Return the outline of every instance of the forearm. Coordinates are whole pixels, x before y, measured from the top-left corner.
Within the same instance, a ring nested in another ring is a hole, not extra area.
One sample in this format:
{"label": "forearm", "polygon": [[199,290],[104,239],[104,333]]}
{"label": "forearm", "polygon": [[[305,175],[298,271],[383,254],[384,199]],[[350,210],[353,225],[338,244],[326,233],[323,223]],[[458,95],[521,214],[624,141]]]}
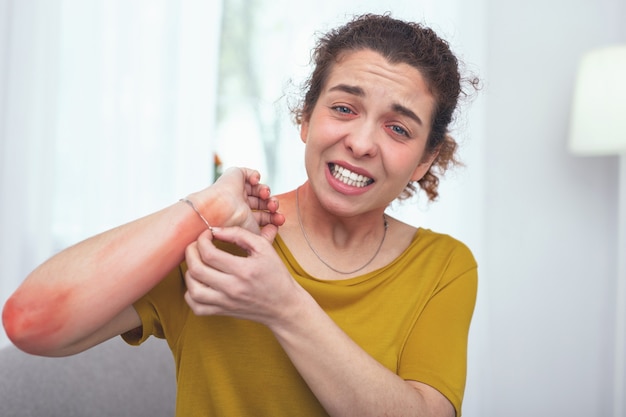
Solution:
{"label": "forearm", "polygon": [[[150,289],[183,259],[185,247],[207,228],[194,211],[184,203],[176,203],[158,212],[88,239],[59,253],[34,270],[6,303],[3,313],[3,320],[7,333],[14,343],[25,350],[44,353],[61,349],[82,339],[106,324]],[[206,210],[206,217],[212,222],[211,212]]]}
{"label": "forearm", "polygon": [[330,415],[335,416],[427,416],[442,415],[437,408],[440,404],[430,403],[427,396],[376,361],[344,333],[312,299],[304,303],[297,313],[290,318],[288,324],[271,327],[277,339],[311,389]]}

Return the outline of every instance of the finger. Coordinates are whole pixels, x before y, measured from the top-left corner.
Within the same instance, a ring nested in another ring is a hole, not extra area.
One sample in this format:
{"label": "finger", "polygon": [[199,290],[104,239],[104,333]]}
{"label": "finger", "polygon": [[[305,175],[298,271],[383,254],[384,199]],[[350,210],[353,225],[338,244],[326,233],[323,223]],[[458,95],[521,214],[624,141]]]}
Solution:
{"label": "finger", "polygon": [[[221,228],[215,227],[213,230],[213,236],[209,233],[204,233],[193,243],[188,246],[186,250],[186,257],[187,265],[190,276],[200,281],[205,285],[213,287],[219,290],[224,279],[224,275],[217,274],[218,272],[229,275],[238,275],[245,271],[246,267],[244,263],[245,257],[238,253],[232,253],[221,249],[215,246],[211,238],[213,237],[227,243],[232,243],[237,246],[249,255],[249,249],[255,246],[247,241],[253,236],[258,239],[265,240],[258,235],[242,227],[233,227]],[[224,233],[223,229],[235,229],[237,233]],[[221,239],[217,234],[221,232],[225,239]],[[260,234],[260,228],[255,224],[259,232]]]}
{"label": "finger", "polygon": [[202,263],[199,253],[197,240],[187,246],[185,250],[185,259],[188,269],[193,269],[197,268],[199,264],[203,264]]}
{"label": "finger", "polygon": [[273,224],[278,227],[278,226],[282,226],[285,222],[286,220],[285,216],[281,213],[273,213],[275,214],[271,214],[271,220],[272,224]]}
{"label": "finger", "polygon": [[247,198],[257,199],[261,201],[268,201],[271,197],[271,191],[269,186],[265,184],[255,184],[257,185],[246,184],[245,194]]}
{"label": "finger", "polygon": [[188,286],[194,285],[194,282],[187,282],[188,278],[192,278],[206,286],[209,286],[208,282],[205,282],[201,279],[195,278],[203,275],[207,265],[202,259],[201,252],[198,241],[195,241],[188,245],[185,251],[185,259],[187,266],[187,270],[184,277],[185,281]]}
{"label": "finger", "polygon": [[259,210],[268,211],[274,213],[278,211],[279,205],[279,201],[275,197],[271,197],[267,199],[261,199],[257,197],[248,195],[247,200],[248,206],[253,210]]}
{"label": "finger", "polygon": [[268,224],[261,228],[261,236],[263,236],[269,243],[273,242],[277,234],[278,230],[278,229],[277,225],[273,224]]}
{"label": "finger", "polygon": [[279,207],[279,201],[277,198],[273,197],[272,197],[267,201],[266,205],[266,209],[271,213],[275,213],[278,211]]}
{"label": "finger", "polygon": [[215,304],[219,301],[220,287],[221,283],[226,279],[225,274],[206,266],[202,271],[188,269],[185,274],[184,278],[187,290],[190,296],[195,302],[205,304]]}
{"label": "finger", "polygon": [[232,283],[232,276],[208,265],[198,262],[194,262],[191,268],[188,263],[188,268],[184,275],[184,279],[189,297],[199,304],[207,304],[220,305],[224,300],[224,291],[229,284]]}
{"label": "finger", "polygon": [[218,306],[208,303],[202,303],[195,300],[192,295],[190,291],[186,291],[184,295],[184,299],[189,306],[193,313],[197,316],[203,316],[214,315],[218,314],[221,310]]}
{"label": "finger", "polygon": [[215,238],[214,233],[215,227],[210,228],[212,229],[204,231],[197,239],[195,249],[197,251],[197,255],[202,265],[200,266],[208,265],[212,265],[215,256],[222,252],[222,251],[214,245],[213,239]]}
{"label": "finger", "polygon": [[253,215],[257,221],[257,224],[262,227],[269,224],[272,224],[276,226],[282,226],[285,221],[285,216],[281,213],[272,213],[264,211],[254,211]]}
{"label": "finger", "polygon": [[[248,253],[248,255],[256,254],[262,251],[262,250],[267,243],[267,239],[261,235],[253,233],[241,227],[221,227],[219,228],[214,228],[214,235],[216,239],[236,245]],[[228,254],[219,250],[220,254],[214,254],[212,262],[216,268],[226,271],[225,269],[230,261],[231,268],[235,265],[231,257],[237,258],[236,256]],[[228,269],[230,271],[236,273],[235,269]]]}
{"label": "finger", "polygon": [[240,168],[240,169],[243,173],[245,177],[246,182],[250,184],[255,185],[259,183],[261,177],[260,173],[256,170],[244,167]]}
{"label": "finger", "polygon": [[213,236],[212,231],[207,230],[200,235],[197,240],[188,245],[185,251],[185,259],[187,266],[187,270],[191,277],[194,277],[205,285],[210,286],[211,284],[208,280],[200,278],[204,276],[211,267],[214,255],[221,252],[223,252],[213,244]]}
{"label": "finger", "polygon": [[263,208],[261,209],[269,211],[270,213],[274,213],[278,211],[279,207],[279,200],[275,197],[271,197],[266,200],[262,202]]}

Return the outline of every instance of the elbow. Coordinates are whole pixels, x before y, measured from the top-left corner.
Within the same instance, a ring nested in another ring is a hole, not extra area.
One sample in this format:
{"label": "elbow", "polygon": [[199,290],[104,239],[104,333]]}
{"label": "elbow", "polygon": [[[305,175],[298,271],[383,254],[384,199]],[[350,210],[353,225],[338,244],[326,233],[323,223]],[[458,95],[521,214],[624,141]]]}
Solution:
{"label": "elbow", "polygon": [[7,300],[2,311],[2,323],[6,334],[9,339],[14,345],[22,350],[27,351],[24,347],[28,347],[29,343],[24,337],[27,331],[22,309],[18,308],[17,303],[14,298],[16,297],[13,296]]}
{"label": "elbow", "polygon": [[28,303],[23,302],[18,294],[14,294],[5,304],[2,311],[2,324],[9,339],[16,347],[25,352],[31,354],[45,356],[54,356],[55,346],[54,341],[58,333],[59,327],[53,323],[59,323],[56,317],[36,308],[31,308]]}
{"label": "elbow", "polygon": [[2,322],[6,335],[13,344],[20,349],[28,353],[34,353],[34,351],[38,351],[37,346],[37,341],[32,336],[35,332],[33,328],[33,323],[28,317],[28,312],[25,308],[21,307],[19,302],[14,294],[5,304],[2,311]]}

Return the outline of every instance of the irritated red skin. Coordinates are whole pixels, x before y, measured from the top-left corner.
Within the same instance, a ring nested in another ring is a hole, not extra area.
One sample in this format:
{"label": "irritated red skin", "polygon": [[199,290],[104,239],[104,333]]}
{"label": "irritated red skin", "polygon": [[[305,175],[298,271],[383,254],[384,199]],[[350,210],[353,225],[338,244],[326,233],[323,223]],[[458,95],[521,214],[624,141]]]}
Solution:
{"label": "irritated red skin", "polygon": [[[55,344],[55,338],[69,313],[67,309],[67,301],[69,294],[60,292],[38,296],[26,303],[22,298],[22,291],[17,291],[5,304],[2,314],[2,321],[8,337],[15,345],[26,352],[33,353],[38,353],[41,346]],[[35,308],[38,306],[47,306],[43,308]],[[51,306],[54,311],[50,311]]]}
{"label": "irritated red skin", "polygon": [[[57,254],[32,272],[4,305],[2,321],[8,336],[17,347],[29,353],[47,356],[64,356],[82,351],[119,332],[129,331],[137,323],[123,313],[139,298],[147,292],[184,259],[185,248],[203,233],[207,233],[206,226],[196,213],[183,203],[176,203],[164,209],[88,239]],[[258,229],[257,219],[252,216],[249,207],[239,208],[249,202],[223,192],[215,185],[207,190],[207,195],[202,199],[195,195],[197,201],[206,201],[205,206],[199,206],[211,224],[224,226],[235,225]],[[222,175],[221,182],[230,188],[259,182],[255,171],[231,169]],[[263,199],[269,198],[269,189],[262,188],[249,194]],[[278,225],[284,222],[284,217],[277,216],[271,221]],[[276,210],[277,202],[270,202]]]}
{"label": "irritated red skin", "polygon": [[[186,245],[197,237],[197,230],[204,230],[204,224],[185,206],[180,205],[177,209],[186,214],[186,220],[170,225],[167,220],[160,230],[162,239],[145,236],[132,243],[131,247],[142,247],[143,257],[136,257],[133,250],[120,250],[120,242],[128,242],[136,236],[135,227],[118,230],[115,234],[98,237],[95,243],[84,242],[78,255],[70,248],[65,260],[59,263],[51,259],[33,272],[6,302],[2,314],[2,320],[8,337],[17,347],[28,353],[46,356],[56,356],[74,353],[72,346],[104,325],[123,309],[149,290],[168,272],[183,260]],[[64,269],[68,259],[75,259],[71,271]],[[99,271],[106,271],[107,279],[103,279]],[[151,235],[160,233],[151,231]],[[161,241],[168,242],[164,246]]]}

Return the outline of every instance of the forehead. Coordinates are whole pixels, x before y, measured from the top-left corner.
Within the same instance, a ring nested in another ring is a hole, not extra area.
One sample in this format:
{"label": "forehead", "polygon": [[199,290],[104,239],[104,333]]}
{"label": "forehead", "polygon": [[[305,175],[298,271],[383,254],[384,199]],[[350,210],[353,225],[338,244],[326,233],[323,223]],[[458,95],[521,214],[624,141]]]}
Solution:
{"label": "forehead", "polygon": [[430,89],[425,79],[418,69],[406,63],[393,63],[389,61],[379,53],[368,49],[342,53],[330,69],[323,89],[328,90],[334,83],[348,79],[354,83],[363,82],[372,82],[376,85],[379,83],[388,83],[390,86],[394,84],[398,87],[403,86],[407,93],[412,91],[415,94],[420,95],[427,94],[432,96]]}
{"label": "forehead", "polygon": [[[392,63],[380,54],[371,50],[359,50],[345,53],[340,55],[330,70],[323,89],[325,93],[338,90],[349,93],[352,88],[352,94],[390,101],[389,105],[399,104],[414,108],[428,120],[435,101],[426,81],[419,70],[407,63]],[[337,86],[349,86],[349,88],[337,89]]]}
{"label": "forehead", "polygon": [[425,81],[420,71],[416,68],[405,62],[391,62],[380,53],[369,49],[355,50],[345,51],[341,53],[336,57],[335,62],[331,67],[329,73],[328,78],[337,73],[347,71],[367,71],[365,70],[379,71],[382,76],[388,72],[401,74],[407,77],[416,77],[423,81]]}

